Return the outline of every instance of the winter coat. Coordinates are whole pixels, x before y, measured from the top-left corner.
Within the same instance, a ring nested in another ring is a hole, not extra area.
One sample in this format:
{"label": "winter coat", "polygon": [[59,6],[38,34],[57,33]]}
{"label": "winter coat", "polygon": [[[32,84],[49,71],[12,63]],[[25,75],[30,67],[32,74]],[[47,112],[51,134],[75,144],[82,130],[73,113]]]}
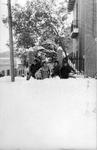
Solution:
{"label": "winter coat", "polygon": [[40,65],[39,63],[35,64],[32,64],[30,67],[30,72],[33,78],[34,77],[35,79],[35,74],[37,71],[38,69],[39,71]]}
{"label": "winter coat", "polygon": [[68,66],[62,66],[61,70],[60,71],[60,78],[66,78],[64,79],[69,78],[69,73],[73,72],[71,71],[75,72],[75,71],[71,66],[67,65]]}
{"label": "winter coat", "polygon": [[52,75],[50,76],[55,77],[56,76],[60,76],[60,67],[59,66],[55,66],[52,71]]}
{"label": "winter coat", "polygon": [[50,76],[50,71],[49,67],[43,68],[45,67],[41,67],[35,74],[35,78],[38,79],[43,79],[51,77]]}

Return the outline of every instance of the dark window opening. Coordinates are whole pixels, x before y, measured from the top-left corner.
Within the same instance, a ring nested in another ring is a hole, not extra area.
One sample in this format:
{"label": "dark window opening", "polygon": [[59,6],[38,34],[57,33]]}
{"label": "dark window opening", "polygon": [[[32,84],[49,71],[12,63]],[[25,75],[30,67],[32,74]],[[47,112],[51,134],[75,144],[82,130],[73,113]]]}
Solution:
{"label": "dark window opening", "polygon": [[10,74],[10,70],[7,70],[7,76],[11,75]]}

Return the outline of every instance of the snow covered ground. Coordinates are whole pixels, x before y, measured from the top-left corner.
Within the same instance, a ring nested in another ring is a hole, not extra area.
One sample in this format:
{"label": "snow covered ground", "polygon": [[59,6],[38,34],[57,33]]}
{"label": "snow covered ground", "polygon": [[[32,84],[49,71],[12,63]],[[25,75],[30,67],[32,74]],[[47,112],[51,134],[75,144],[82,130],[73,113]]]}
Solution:
{"label": "snow covered ground", "polygon": [[77,78],[75,79],[71,78],[66,80],[57,78],[53,79],[37,80],[31,78],[28,82],[26,79],[17,77],[16,78],[14,83],[10,82],[10,78],[6,77],[2,77],[4,78],[0,78],[0,150],[5,149],[13,150],[14,149],[24,150],[33,149],[45,150],[52,149],[63,149],[67,148],[74,149],[74,148],[79,149],[83,148],[90,149],[96,149],[96,90],[97,80],[89,78]]}

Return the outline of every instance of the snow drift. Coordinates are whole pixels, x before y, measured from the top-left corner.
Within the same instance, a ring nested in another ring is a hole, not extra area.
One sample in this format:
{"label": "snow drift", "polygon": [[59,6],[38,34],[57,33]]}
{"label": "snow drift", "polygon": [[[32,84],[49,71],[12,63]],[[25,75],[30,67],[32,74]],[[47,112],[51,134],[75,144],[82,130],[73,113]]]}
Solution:
{"label": "snow drift", "polygon": [[80,78],[73,79],[71,78],[66,80],[57,78],[53,79],[37,80],[31,78],[28,82],[25,78],[20,78],[16,77],[16,81],[14,83],[10,82],[10,78],[4,77],[0,79],[0,149],[18,149],[22,150],[27,149],[58,149],[67,148],[96,148],[96,114],[95,110],[96,106],[96,79],[86,78],[88,79]]}

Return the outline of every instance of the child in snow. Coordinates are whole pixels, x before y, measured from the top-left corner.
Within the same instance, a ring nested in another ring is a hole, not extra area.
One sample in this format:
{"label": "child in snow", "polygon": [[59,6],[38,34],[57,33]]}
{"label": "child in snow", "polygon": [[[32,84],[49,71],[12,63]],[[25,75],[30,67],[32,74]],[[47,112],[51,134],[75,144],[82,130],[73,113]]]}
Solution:
{"label": "child in snow", "polygon": [[56,61],[54,62],[54,66],[52,70],[52,75],[51,76],[53,77],[60,76],[60,68],[59,63],[60,62]]}
{"label": "child in snow", "polygon": [[76,73],[76,71],[69,65],[67,60],[63,60],[63,64],[60,70],[60,78],[66,79],[69,78],[69,74],[72,72]]}
{"label": "child in snow", "polygon": [[51,77],[50,76],[50,70],[48,66],[46,61],[45,60],[42,64],[42,67],[36,72],[35,77],[37,79],[43,79]]}
{"label": "child in snow", "polygon": [[41,64],[35,59],[33,63],[32,63],[30,67],[30,71],[33,78],[34,77],[35,79],[35,74],[39,69],[41,66]]}

